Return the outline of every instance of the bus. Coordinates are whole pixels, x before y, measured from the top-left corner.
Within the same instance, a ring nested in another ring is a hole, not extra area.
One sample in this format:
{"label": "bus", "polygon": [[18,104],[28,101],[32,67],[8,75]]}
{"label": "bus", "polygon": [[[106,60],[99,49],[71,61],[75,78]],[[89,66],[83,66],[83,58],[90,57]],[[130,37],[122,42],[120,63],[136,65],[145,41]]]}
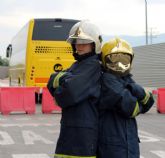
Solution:
{"label": "bus", "polygon": [[60,71],[69,67],[74,61],[72,54],[72,48],[70,44],[66,42],[67,37],[68,39],[69,32],[72,26],[80,20],[67,19],[63,19],[57,18],[55,19],[33,19],[28,22],[16,35],[12,40],[8,47],[7,46],[6,55],[9,59],[9,86],[25,86],[29,87],[33,86],[40,87],[45,87],[47,83],[51,73]]}

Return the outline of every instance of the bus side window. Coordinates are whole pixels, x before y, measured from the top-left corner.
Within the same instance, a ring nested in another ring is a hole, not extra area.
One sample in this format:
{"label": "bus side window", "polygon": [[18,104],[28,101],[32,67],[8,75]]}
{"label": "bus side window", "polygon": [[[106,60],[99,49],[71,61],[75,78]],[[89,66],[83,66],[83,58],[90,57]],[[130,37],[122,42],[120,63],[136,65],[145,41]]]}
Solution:
{"label": "bus side window", "polygon": [[13,45],[9,44],[6,50],[6,57],[11,57],[12,53],[12,46]]}

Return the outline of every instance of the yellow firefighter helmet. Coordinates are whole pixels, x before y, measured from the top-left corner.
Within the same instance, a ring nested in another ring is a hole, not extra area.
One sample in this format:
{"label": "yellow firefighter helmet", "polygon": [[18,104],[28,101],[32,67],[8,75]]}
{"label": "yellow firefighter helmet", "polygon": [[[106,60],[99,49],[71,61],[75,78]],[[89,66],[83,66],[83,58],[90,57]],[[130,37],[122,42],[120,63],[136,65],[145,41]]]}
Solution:
{"label": "yellow firefighter helmet", "polygon": [[130,70],[132,65],[132,61],[134,56],[132,48],[129,43],[122,39],[118,38],[115,38],[111,40],[103,45],[102,50],[102,59],[103,65],[105,68],[110,70],[115,73],[120,75],[124,75],[128,73],[129,73]]}

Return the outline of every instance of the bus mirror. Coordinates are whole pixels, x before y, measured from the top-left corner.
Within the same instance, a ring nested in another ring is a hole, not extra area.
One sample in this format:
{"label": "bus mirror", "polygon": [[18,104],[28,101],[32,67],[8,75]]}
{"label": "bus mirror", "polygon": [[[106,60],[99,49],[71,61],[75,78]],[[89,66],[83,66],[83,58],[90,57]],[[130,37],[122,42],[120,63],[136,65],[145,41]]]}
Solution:
{"label": "bus mirror", "polygon": [[9,53],[7,49],[6,53],[6,57],[9,57]]}
{"label": "bus mirror", "polygon": [[9,44],[6,50],[6,57],[10,57],[12,53],[12,46],[13,45]]}

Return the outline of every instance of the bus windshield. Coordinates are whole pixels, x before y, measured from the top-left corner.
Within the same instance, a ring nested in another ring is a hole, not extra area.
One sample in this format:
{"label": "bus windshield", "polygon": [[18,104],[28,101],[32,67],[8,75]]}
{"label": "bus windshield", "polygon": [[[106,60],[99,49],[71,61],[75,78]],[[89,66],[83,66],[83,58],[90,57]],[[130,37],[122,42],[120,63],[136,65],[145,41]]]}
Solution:
{"label": "bus windshield", "polygon": [[32,37],[32,41],[33,40],[55,41],[64,41],[68,38],[69,32],[72,26],[79,21],[74,20],[70,21],[72,20],[62,19],[64,20],[58,19],[53,20],[51,19],[46,19],[44,20],[36,19],[34,25],[33,33]]}

